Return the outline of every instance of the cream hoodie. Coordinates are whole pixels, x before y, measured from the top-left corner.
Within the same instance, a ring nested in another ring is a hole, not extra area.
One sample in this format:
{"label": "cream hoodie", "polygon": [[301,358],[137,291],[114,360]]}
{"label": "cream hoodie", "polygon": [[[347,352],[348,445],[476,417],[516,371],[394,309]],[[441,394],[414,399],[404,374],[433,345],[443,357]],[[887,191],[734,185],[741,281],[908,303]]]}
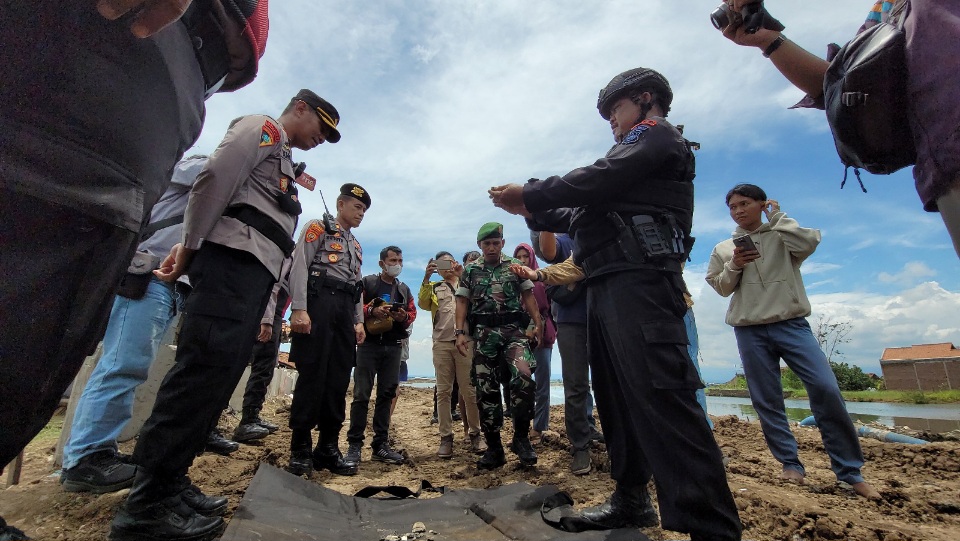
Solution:
{"label": "cream hoodie", "polygon": [[821,239],[820,230],[800,227],[797,222],[779,211],[755,231],[749,232],[737,227],[732,237],[749,234],[761,257],[740,269],[733,264],[733,239],[723,241],[716,245],[711,256],[705,280],[723,297],[733,295],[726,316],[726,323],[732,326],[742,326],[772,323],[810,315],[811,307],[805,291],[800,272],[801,263],[814,252]]}

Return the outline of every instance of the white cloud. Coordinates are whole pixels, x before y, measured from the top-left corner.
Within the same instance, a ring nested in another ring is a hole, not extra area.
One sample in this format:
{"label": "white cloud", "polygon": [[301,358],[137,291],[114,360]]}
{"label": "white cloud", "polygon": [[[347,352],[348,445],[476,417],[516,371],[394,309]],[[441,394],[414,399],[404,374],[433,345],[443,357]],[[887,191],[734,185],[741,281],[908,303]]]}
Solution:
{"label": "white cloud", "polygon": [[924,263],[917,261],[906,263],[900,273],[892,274],[883,271],[878,274],[878,280],[885,283],[894,283],[902,285],[914,284],[924,279],[935,276],[936,272]]}

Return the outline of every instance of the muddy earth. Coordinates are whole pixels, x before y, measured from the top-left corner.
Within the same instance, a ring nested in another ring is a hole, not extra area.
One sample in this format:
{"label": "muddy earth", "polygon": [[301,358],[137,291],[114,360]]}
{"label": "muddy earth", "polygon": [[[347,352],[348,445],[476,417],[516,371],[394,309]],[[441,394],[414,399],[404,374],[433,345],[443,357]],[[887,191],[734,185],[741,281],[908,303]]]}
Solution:
{"label": "muddy earth", "polygon": [[[921,541],[960,541],[960,443],[955,438],[919,446],[860,439],[867,462],[862,473],[884,496],[881,502],[867,501],[835,482],[817,428],[795,427],[801,458],[807,468],[806,484],[798,485],[778,480],[780,466],[767,451],[757,422],[743,422],[734,417],[715,418],[715,436],[726,457],[728,481],[745,527],[744,539],[763,541],[836,540]],[[429,421],[432,414],[432,390],[403,387],[394,418],[396,447],[409,455],[409,465],[390,466],[370,461],[370,448],[365,448],[359,474],[353,477],[335,476],[326,471],[313,474],[312,481],[349,495],[368,485],[403,485],[415,490],[424,478],[436,486],[482,489],[522,481],[535,485],[554,484],[570,494],[579,507],[600,504],[613,490],[604,446],[600,443],[592,451],[595,469],[586,476],[574,476],[569,473],[570,457],[562,420],[562,405],[552,407],[550,428],[537,448],[540,462],[535,470],[518,470],[515,456],[508,451],[508,465],[493,472],[478,472],[459,426],[455,436],[455,456],[449,460],[437,459],[438,427]],[[113,516],[128,491],[98,496],[62,492],[52,458],[63,417],[55,417],[48,428],[27,448],[20,484],[0,492],[0,515],[38,540],[104,540]],[[189,475],[206,492],[230,497],[229,520],[261,462],[283,467],[288,463],[290,430],[285,428],[289,398],[273,398],[266,405],[262,416],[285,427],[254,445],[244,445],[229,458],[209,453],[197,458]],[[652,528],[644,531],[652,540],[688,539],[683,535]],[[239,418],[225,414],[219,425],[230,435]],[[411,525],[418,520],[430,528],[429,517],[412,517]],[[503,436],[507,443],[512,434],[508,421]],[[125,442],[120,450],[130,453],[134,442]],[[346,450],[345,428],[341,437],[341,449]]]}

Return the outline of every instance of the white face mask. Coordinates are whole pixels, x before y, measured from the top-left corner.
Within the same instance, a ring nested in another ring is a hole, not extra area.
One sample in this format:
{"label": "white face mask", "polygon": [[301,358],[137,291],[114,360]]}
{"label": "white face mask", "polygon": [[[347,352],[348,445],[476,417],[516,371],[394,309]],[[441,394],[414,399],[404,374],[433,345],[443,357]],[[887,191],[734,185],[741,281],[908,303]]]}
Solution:
{"label": "white face mask", "polygon": [[386,274],[391,277],[398,277],[402,270],[402,265],[386,265],[385,270]]}

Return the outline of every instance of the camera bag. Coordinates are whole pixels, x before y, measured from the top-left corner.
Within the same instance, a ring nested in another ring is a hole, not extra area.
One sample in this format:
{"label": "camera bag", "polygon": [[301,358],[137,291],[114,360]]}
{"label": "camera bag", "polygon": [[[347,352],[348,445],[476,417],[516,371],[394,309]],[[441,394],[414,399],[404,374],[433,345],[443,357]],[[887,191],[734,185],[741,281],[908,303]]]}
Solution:
{"label": "camera bag", "polygon": [[908,77],[905,49],[906,40],[902,25],[902,2],[897,24],[881,23],[866,30],[845,45],[832,60],[824,79],[824,103],[827,117],[841,161],[847,168],[853,167],[859,179],[859,168],[875,174],[890,174],[916,162],[916,152],[910,126],[905,114],[908,107]]}

